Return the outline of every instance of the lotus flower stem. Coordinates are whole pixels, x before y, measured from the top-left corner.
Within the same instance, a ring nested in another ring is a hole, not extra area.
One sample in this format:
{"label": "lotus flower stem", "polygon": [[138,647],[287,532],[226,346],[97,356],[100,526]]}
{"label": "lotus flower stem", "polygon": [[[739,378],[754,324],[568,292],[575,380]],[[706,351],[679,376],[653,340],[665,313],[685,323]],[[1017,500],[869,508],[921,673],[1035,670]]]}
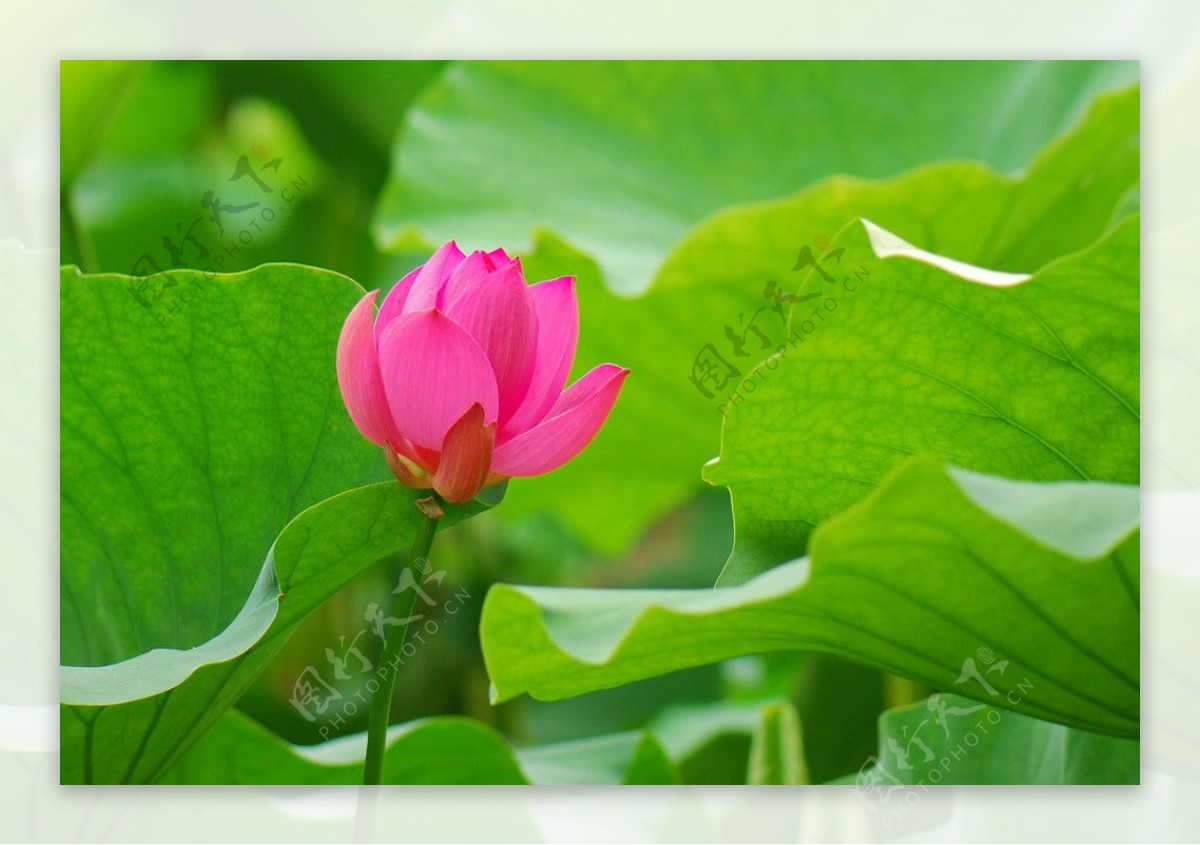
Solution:
{"label": "lotus flower stem", "polygon": [[[577,346],[579,319],[574,277],[564,276],[527,285],[520,259],[500,249],[464,253],[450,240],[392,286],[376,313],[377,289],[366,293],[345,318],[335,360],[339,385],[349,416],[364,438],[383,450],[386,463],[399,482],[412,489],[433,491],[431,496],[416,503],[425,517],[411,553],[412,561],[427,556],[444,503],[464,504],[513,478],[543,475],[570,461],[588,445],[609,416],[629,370],[612,363],[600,364],[567,386]],[[395,676],[393,671],[371,695],[364,785],[380,784]],[[394,669],[407,634],[407,622],[384,643],[381,664]]]}
{"label": "lotus flower stem", "polygon": [[[371,697],[368,727],[368,742],[364,766],[363,785],[380,785],[394,689],[398,671],[394,665],[406,641],[409,622],[405,623],[387,637],[381,650],[378,665],[382,667],[392,667],[392,671],[382,674],[378,687]],[[423,515],[408,558],[408,564],[415,565],[417,561],[427,558],[435,535],[439,518],[443,515],[441,504],[434,495],[417,501],[415,505]],[[392,598],[392,605],[386,614],[407,620],[412,616],[418,591],[406,591]],[[396,606],[402,603],[408,606],[403,608]],[[405,599],[405,593],[411,594]]]}

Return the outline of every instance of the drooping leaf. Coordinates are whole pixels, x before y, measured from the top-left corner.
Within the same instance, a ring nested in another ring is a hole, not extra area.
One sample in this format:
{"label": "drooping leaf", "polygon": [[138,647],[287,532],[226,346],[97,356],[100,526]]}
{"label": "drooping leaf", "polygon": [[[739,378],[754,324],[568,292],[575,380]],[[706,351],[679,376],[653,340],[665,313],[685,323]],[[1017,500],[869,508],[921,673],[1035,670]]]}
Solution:
{"label": "drooping leaf", "polygon": [[856,774],[839,780],[854,786],[881,810],[905,800],[905,786],[950,784],[1029,785],[1088,784],[1136,784],[1140,782],[1139,741],[1096,734],[1015,713],[954,694],[938,694],[924,702],[887,711],[879,718],[879,749]]}
{"label": "drooping leaf", "polygon": [[1070,125],[1094,93],[1136,79],[1135,63],[905,62],[507,62],[456,64],[422,95],[408,115],[394,154],[392,179],[376,210],[375,237],[384,246],[402,246],[416,235],[437,242],[458,237],[473,246],[527,244],[533,230],[546,225],[598,261],[608,286],[627,294],[643,289],[670,246],[705,216],[727,205],[789,195],[835,172],[877,178],[943,159],[975,159],[1010,172],[1023,167],[1041,146]]}
{"label": "drooping leaf", "polygon": [[[675,782],[674,768],[656,739],[648,733],[634,732],[515,751],[500,734],[483,724],[463,717],[435,717],[392,726],[388,733],[382,779],[385,784],[424,785],[509,785],[520,784],[561,785],[668,784]],[[238,710],[231,710],[162,778],[163,783],[249,785],[299,784],[312,785],[361,783],[367,735],[358,733],[309,747],[287,743]]]}
{"label": "drooping leaf", "polygon": [[[991,701],[1028,682],[1035,689],[1010,706],[1025,713],[1108,734],[1134,737],[1139,722],[1138,603],[1138,488],[1090,482],[1035,483],[983,477],[920,457],[893,475],[860,504],[822,525],[813,536],[811,558],[780,566],[740,586],[710,590],[606,590],[494,587],[485,601],[480,638],[498,702],[525,693],[552,700],[739,655],[777,649],[821,650],[885,669],[930,685]],[[984,675],[967,664],[982,647],[1005,659],[1008,672]]]}
{"label": "drooping leaf", "polygon": [[791,702],[781,698],[726,700],[676,705],[659,712],[648,724],[647,729],[661,744],[679,770],[682,782],[691,785],[807,783],[807,752],[802,736],[799,715]]}
{"label": "drooping leaf", "polygon": [[648,723],[650,729],[661,742],[673,760],[683,761],[696,754],[708,743],[725,734],[752,735],[762,718],[763,703],[756,701],[730,701],[722,699],[717,701],[674,705],[661,711]]}
{"label": "drooping leaf", "polygon": [[734,551],[721,579],[734,583],[802,553],[813,526],[867,494],[884,475],[912,454],[933,453],[956,465],[991,474],[1040,480],[1073,479],[1138,483],[1140,462],[1139,363],[1140,346],[1138,217],[1133,216],[1092,247],[1048,265],[1025,281],[951,263],[940,256],[915,252],[869,222],[852,224],[833,248],[845,251],[828,282],[815,272],[799,289],[821,297],[792,311],[789,341],[748,375],[729,402],[719,460],[706,467],[705,479],[730,487],[737,529]]}
{"label": "drooping leaf", "polygon": [[[665,710],[643,731],[633,731],[513,750],[501,736],[483,724],[460,717],[435,717],[390,727],[384,766],[384,784],[459,784],[634,785],[678,783],[681,770],[696,774],[687,784],[805,782],[803,752],[795,710],[785,701],[752,702],[715,702]],[[365,734],[355,734],[308,747],[287,743],[235,708],[227,713],[159,782],[185,784],[355,784],[361,781]],[[711,748],[725,755],[730,749],[727,739],[743,740],[746,748],[726,761],[741,767],[730,780],[713,780],[706,755]]]}
{"label": "drooping leaf", "polygon": [[[274,265],[227,277],[184,272],[170,276],[179,290],[194,292],[189,303],[161,325],[129,294],[127,277],[62,274],[61,427],[61,542],[62,778],[64,782],[143,782],[153,780],[233,702],[271,657],[296,623],[365,567],[410,543],[420,516],[411,504],[419,494],[389,482],[341,492],[386,475],[378,451],[359,436],[342,405],[333,364],[340,324],[362,291],[354,282],[336,274],[294,265]],[[446,524],[479,507],[451,508]]]}
{"label": "drooping leaf", "polygon": [[[310,747],[287,743],[236,709],[228,711],[202,739],[164,776],[163,783],[244,785],[305,784],[362,784],[366,734],[353,734]],[[523,784],[529,782],[505,740],[487,726],[462,717],[439,717],[389,727],[382,782],[386,784]]]}
{"label": "drooping leaf", "polygon": [[646,727],[660,742],[670,758],[677,765],[682,783],[692,785],[727,785],[748,783],[754,738],[761,730],[770,713],[779,707],[790,706],[780,699],[734,701],[722,699],[716,701],[674,705],[658,712]]}
{"label": "drooping leaf", "polygon": [[527,749],[518,752],[518,759],[532,783],[570,785],[641,785],[678,783],[678,773],[658,740],[651,732],[634,731],[625,733],[578,740]]}
{"label": "drooping leaf", "polygon": [[[832,239],[852,219],[863,217],[925,249],[984,267],[1031,273],[1055,259],[1086,246],[1103,234],[1114,208],[1138,178],[1138,91],[1131,89],[1098,99],[1078,126],[1042,153],[1024,176],[1011,180],[975,164],[947,163],[925,167],[883,183],[836,177],[788,199],[723,209],[696,227],[669,253],[650,291],[634,300],[617,297],[603,287],[600,267],[550,233],[541,234],[535,253],[524,257],[527,274],[536,279],[571,273],[579,276],[581,332],[577,362],[581,368],[600,361],[615,361],[633,369],[618,403],[598,438],[580,457],[536,483],[513,486],[504,513],[509,516],[549,509],[594,547],[609,554],[625,550],[654,519],[691,496],[700,484],[698,467],[718,453],[723,415],[743,376],[789,338],[782,319],[789,304],[764,295],[771,281],[780,296],[795,296],[802,274],[791,271],[804,247],[821,257],[821,238]],[[711,379],[696,364],[702,360],[715,365]],[[572,494],[581,488],[590,491],[586,499]],[[909,334],[923,334],[914,323]]]}

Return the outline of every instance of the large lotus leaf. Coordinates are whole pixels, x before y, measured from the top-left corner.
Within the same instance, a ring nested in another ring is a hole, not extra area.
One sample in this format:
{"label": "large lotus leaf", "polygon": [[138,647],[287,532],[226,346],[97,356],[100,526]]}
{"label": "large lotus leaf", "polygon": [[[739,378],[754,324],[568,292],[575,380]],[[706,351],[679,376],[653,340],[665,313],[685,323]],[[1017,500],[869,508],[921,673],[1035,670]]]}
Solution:
{"label": "large lotus leaf", "polygon": [[721,579],[736,582],[803,553],[812,527],[861,498],[888,472],[912,454],[933,453],[960,467],[1013,478],[1101,480],[1137,484],[1140,464],[1139,364],[1139,219],[1133,215],[1092,247],[1045,266],[1030,278],[982,270],[912,248],[867,221],[852,224],[834,246],[845,254],[827,281],[815,272],[799,290],[819,298],[793,308],[788,341],[746,377],[727,404],[720,459],[706,468],[705,479],[730,487],[736,526],[735,547]]}
{"label": "large lotus leaf", "polygon": [[816,529],[809,558],[782,565],[737,587],[708,590],[597,590],[496,586],[487,594],[480,634],[496,701],[527,693],[542,699],[558,699],[744,654],[781,649],[823,651],[885,669],[928,684],[1072,726],[1120,736],[1137,736],[1139,720],[1139,495],[1136,487],[1094,482],[1039,483],[982,476],[922,456],[892,475],[867,499]]}
{"label": "large lotus leaf", "polygon": [[[61,427],[61,620],[62,778],[64,782],[152,781],[233,702],[270,658],[294,625],[368,565],[410,544],[420,515],[412,505],[417,494],[391,482],[340,492],[384,476],[379,452],[357,434],[342,405],[332,362],[342,319],[363,292],[354,282],[337,274],[295,265],[267,265],[249,273],[209,278],[187,271],[157,281],[191,293],[190,302],[160,324],[130,295],[128,277],[62,274]],[[478,507],[452,509],[447,524]]]}
{"label": "large lotus leaf", "polygon": [[727,205],[787,196],[835,172],[879,179],[922,164],[949,159],[977,160],[1011,173],[1023,167],[1045,143],[1069,126],[1096,92],[1136,80],[1137,63],[1059,62],[570,62],[478,63],[454,65],[414,103],[397,138],[391,179],[376,210],[375,235],[383,246],[400,247],[416,238],[439,241],[457,237],[474,246],[528,244],[532,231],[545,225],[598,261],[608,286],[625,293],[643,290],[672,244],[705,216]]}
{"label": "large lotus leaf", "polygon": [[[723,782],[703,779],[713,773],[705,754],[710,748],[724,755],[731,748],[721,740],[744,739],[749,753],[735,754],[729,763],[742,765],[733,783],[792,783],[804,781],[804,764],[798,718],[790,702],[775,701],[713,702],[662,712],[646,729],[516,749],[490,727],[462,717],[434,717],[389,727],[383,782],[387,784],[473,784],[622,785],[667,784],[679,782],[681,770],[701,776],[686,782],[696,784]],[[366,735],[360,733],[309,746],[288,744],[237,709],[228,711],[205,736],[164,775],[160,782],[187,784],[355,784],[361,781]]]}
{"label": "large lotus leaf", "polygon": [[[230,785],[329,784],[361,784],[366,734],[355,734],[312,746],[297,746],[284,741],[236,709],[228,711],[200,741],[162,778],[163,783]],[[529,782],[511,750],[503,738],[484,725],[461,717],[440,717],[389,727],[382,778],[384,784],[523,784]]]}
{"label": "large lotus leaf", "polygon": [[[1004,177],[977,164],[947,163],[925,167],[885,182],[836,177],[788,199],[723,209],[696,227],[671,251],[647,294],[631,300],[605,290],[597,265],[548,232],[541,236],[536,253],[524,257],[527,273],[537,279],[572,273],[579,276],[581,332],[577,360],[582,368],[607,359],[630,367],[633,371],[605,428],[582,456],[535,485],[515,485],[504,512],[510,515],[550,509],[595,547],[611,554],[626,548],[656,518],[690,496],[701,485],[699,468],[718,452],[723,410],[750,368],[788,339],[782,318],[788,306],[764,295],[771,281],[780,295],[794,296],[802,275],[792,271],[802,248],[829,259],[817,244],[833,238],[852,218],[863,217],[925,249],[988,268],[1032,273],[1055,259],[1085,247],[1103,234],[1114,208],[1138,178],[1138,91],[1131,89],[1098,99],[1083,121],[1039,156],[1029,171],[1016,179]],[[905,333],[918,343],[932,327],[912,322]],[[712,378],[705,378],[696,362],[715,364]],[[590,491],[585,499],[573,494],[578,488]],[[731,339],[741,340],[741,357]]]}
{"label": "large lotus leaf", "polygon": [[[634,732],[515,751],[502,736],[483,724],[461,717],[435,717],[389,727],[384,760],[383,784],[485,785],[526,784],[668,784],[676,781],[673,767],[656,739],[651,734]],[[359,733],[311,746],[288,744],[237,710],[231,710],[162,778],[164,783],[263,785],[286,784],[361,784],[366,735]]]}

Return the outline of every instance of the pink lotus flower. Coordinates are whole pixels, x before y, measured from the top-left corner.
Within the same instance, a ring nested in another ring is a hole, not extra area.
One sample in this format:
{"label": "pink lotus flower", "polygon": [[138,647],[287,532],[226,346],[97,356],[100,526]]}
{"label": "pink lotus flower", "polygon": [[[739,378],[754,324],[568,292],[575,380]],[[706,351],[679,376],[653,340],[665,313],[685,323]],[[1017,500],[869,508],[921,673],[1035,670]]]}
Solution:
{"label": "pink lotus flower", "polygon": [[563,390],[574,358],[578,329],[578,313],[573,276],[527,285],[519,261],[501,249],[464,255],[452,240],[397,283],[373,318],[377,290],[369,293],[352,309],[343,327],[337,351],[337,372],[342,395],[352,420],[365,438],[382,447],[395,477],[410,488],[436,490],[447,502],[467,502],[485,487],[513,476],[533,476],[551,471],[575,457],[596,435],[612,408],[628,370],[612,364],[599,365]]}

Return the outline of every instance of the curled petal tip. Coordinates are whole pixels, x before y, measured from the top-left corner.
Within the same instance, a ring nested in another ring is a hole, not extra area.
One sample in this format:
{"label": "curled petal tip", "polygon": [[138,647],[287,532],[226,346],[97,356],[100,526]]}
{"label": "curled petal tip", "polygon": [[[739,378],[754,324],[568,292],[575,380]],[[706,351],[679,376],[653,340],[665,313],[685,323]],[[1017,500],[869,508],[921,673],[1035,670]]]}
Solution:
{"label": "curled petal tip", "polygon": [[597,434],[610,413],[629,370],[612,364],[603,364],[591,370],[563,392],[542,422],[497,447],[492,462],[493,472],[511,476],[529,476],[542,474],[553,470],[577,456]]}

